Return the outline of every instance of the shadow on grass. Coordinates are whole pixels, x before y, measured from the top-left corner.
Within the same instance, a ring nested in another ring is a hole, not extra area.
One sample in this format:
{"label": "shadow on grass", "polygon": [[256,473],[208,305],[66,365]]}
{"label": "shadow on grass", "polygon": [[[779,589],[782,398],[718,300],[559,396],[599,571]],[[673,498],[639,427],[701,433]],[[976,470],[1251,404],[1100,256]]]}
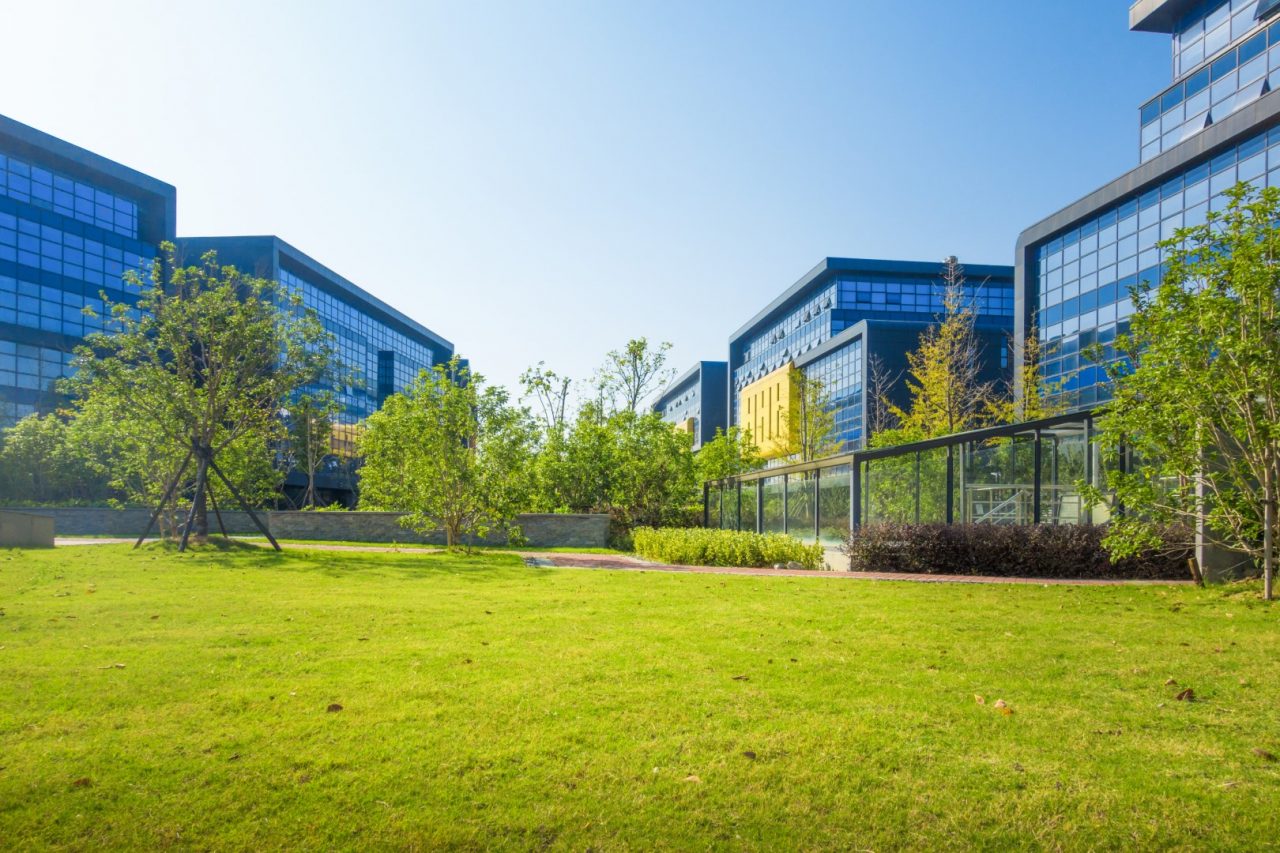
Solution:
{"label": "shadow on grass", "polygon": [[135,554],[163,555],[176,561],[191,560],[225,569],[249,569],[315,573],[337,578],[371,573],[405,579],[418,579],[445,575],[478,582],[501,581],[547,574],[554,570],[526,567],[519,555],[504,553],[459,552],[421,553],[384,553],[288,549],[279,552],[254,544],[212,537],[206,544],[189,545],[186,553],[179,553],[175,541],[148,542],[135,552],[129,545],[122,555]]}

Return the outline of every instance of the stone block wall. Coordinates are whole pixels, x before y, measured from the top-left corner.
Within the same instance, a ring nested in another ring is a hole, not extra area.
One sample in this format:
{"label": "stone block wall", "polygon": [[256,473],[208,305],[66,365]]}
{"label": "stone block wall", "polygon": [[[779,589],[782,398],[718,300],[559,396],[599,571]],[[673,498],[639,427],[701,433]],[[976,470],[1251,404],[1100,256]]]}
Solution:
{"label": "stone block wall", "polygon": [[50,517],[22,512],[0,510],[0,547],[9,548],[52,548],[54,544],[54,522]]}

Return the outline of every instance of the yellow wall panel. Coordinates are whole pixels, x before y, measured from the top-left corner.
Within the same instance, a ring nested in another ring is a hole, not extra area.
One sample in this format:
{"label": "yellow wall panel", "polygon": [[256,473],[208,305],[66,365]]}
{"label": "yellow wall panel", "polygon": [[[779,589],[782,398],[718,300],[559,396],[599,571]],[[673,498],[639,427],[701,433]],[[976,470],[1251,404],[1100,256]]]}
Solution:
{"label": "yellow wall panel", "polygon": [[743,428],[750,431],[753,440],[760,449],[762,456],[767,459],[786,456],[788,416],[796,390],[792,381],[793,365],[789,363],[741,389],[739,393],[739,419]]}

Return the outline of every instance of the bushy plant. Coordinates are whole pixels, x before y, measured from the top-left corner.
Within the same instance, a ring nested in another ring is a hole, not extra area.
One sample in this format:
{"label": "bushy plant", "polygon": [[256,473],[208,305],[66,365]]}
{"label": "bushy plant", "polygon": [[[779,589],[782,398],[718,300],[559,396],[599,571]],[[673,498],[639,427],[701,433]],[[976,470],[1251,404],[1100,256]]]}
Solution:
{"label": "bushy plant", "polygon": [[822,546],[815,544],[807,544],[785,534],[760,534],[738,531],[691,528],[641,528],[633,530],[634,551],[644,558],[676,565],[762,567],[797,563],[808,569],[822,569],[824,564]]}
{"label": "bushy plant", "polygon": [[[1102,545],[1107,532],[1106,526],[1080,525],[1050,525],[1012,526],[983,524],[911,524],[882,523],[863,526],[852,532],[842,549],[849,557],[852,571],[894,572],[1039,578],[1122,579],[1188,579],[1190,551],[1186,547],[1174,546],[1146,550],[1123,558],[1111,558]],[[1185,535],[1168,529],[1162,539],[1170,543],[1187,542]]]}

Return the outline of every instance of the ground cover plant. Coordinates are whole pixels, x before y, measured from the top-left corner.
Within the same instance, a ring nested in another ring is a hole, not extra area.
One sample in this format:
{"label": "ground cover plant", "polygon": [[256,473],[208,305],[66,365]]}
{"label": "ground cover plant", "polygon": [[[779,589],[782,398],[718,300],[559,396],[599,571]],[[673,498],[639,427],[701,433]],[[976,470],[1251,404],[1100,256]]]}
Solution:
{"label": "ground cover plant", "polygon": [[1259,587],[1056,587],[888,583],[827,576],[774,578],[526,568],[515,554],[415,555],[264,550],[245,545],[178,555],[162,548],[97,545],[43,552],[0,551],[0,834],[7,849],[195,847],[203,849],[508,848],[869,848],[1010,847],[1262,849],[1280,837],[1274,794],[1280,782],[1278,707],[1280,612],[1259,600]]}
{"label": "ground cover plant", "polygon": [[[1178,543],[1125,556],[1109,555],[1103,544],[1109,528],[1095,525],[1033,525],[876,523],[862,526],[849,535],[842,547],[852,571],[968,575],[1032,578],[1131,579],[1191,580],[1189,563],[1193,550]],[[1165,534],[1163,542],[1182,543],[1186,536],[1178,530]]]}
{"label": "ground cover plant", "polygon": [[806,544],[795,538],[784,534],[759,534],[751,532],[697,528],[637,528],[633,533],[633,544],[636,554],[647,559],[678,565],[737,567],[760,567],[793,564],[803,568],[820,569],[824,566],[822,546],[814,544]]}

